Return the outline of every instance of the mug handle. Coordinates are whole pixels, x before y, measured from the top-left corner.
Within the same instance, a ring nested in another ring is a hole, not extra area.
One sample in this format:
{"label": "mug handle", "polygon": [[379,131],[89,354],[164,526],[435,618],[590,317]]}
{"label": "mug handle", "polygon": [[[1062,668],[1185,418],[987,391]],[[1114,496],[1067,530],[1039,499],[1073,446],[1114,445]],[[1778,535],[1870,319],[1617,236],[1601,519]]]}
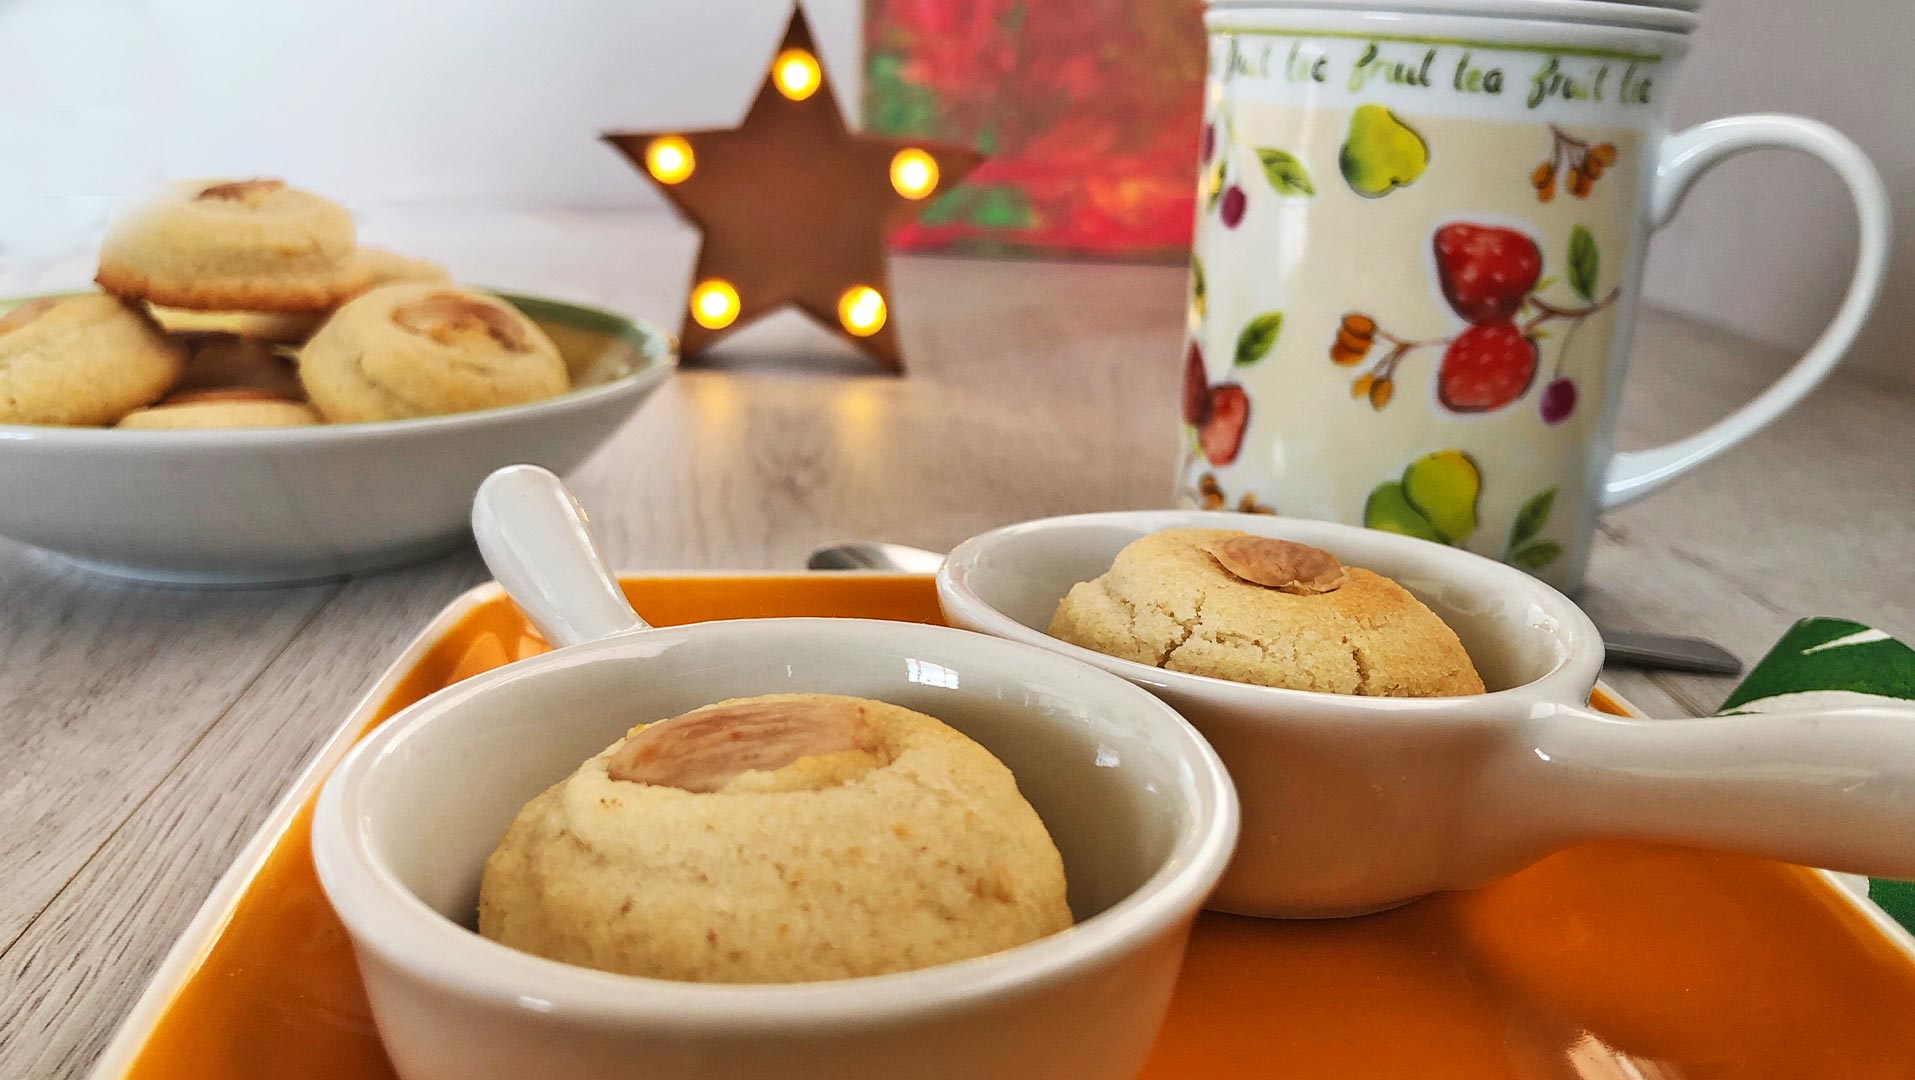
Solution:
{"label": "mug handle", "polygon": [[1840,871],[1895,878],[1915,878],[1915,709],[1893,705],[1808,708],[1679,720],[1642,720],[1610,716],[1580,707],[1563,707],[1531,720],[1524,773],[1532,804],[1552,807],[1547,828],[1558,839],[1631,838],[1736,852]]}
{"label": "mug handle", "polygon": [[1650,193],[1651,228],[1666,226],[1694,182],[1708,169],[1734,155],[1754,149],[1792,149],[1826,162],[1846,184],[1856,209],[1859,226],[1858,254],[1849,288],[1834,317],[1799,360],[1784,375],[1749,402],[1721,420],[1688,437],[1649,449],[1614,454],[1608,467],[1601,495],[1604,511],[1631,503],[1738,443],[1791,408],[1840,361],[1865,322],[1882,288],[1891,235],[1890,203],[1879,173],[1852,140],[1822,123],[1795,116],[1764,114],[1717,119],[1673,135],[1662,141]]}

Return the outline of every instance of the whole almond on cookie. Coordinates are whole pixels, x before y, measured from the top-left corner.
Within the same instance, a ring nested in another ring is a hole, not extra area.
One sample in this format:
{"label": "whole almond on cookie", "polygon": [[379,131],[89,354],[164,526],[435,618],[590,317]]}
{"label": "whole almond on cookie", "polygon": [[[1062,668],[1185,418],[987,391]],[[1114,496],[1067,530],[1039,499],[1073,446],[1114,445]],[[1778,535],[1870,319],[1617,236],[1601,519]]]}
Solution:
{"label": "whole almond on cookie", "polygon": [[485,335],[500,347],[513,352],[526,352],[529,346],[528,338],[520,322],[509,313],[488,302],[451,292],[434,293],[394,309],[391,314],[392,322],[406,330],[424,335],[441,344],[453,344],[462,338]]}
{"label": "whole almond on cookie", "polygon": [[691,792],[716,792],[740,774],[750,771],[774,771],[809,756],[859,752],[876,756],[883,750],[881,736],[858,703],[826,699],[798,701],[743,701],[712,705],[646,726],[625,741],[608,763],[607,773],[612,779],[679,788]]}
{"label": "whole almond on cookie", "polygon": [[256,178],[247,180],[217,183],[202,189],[195,198],[199,200],[218,200],[248,202],[256,202],[269,195],[285,189],[286,185],[282,180],[266,178]]}
{"label": "whole almond on cookie", "polygon": [[1309,595],[1332,592],[1349,580],[1345,569],[1335,556],[1321,549],[1285,540],[1252,535],[1237,535],[1203,545],[1204,549],[1227,571],[1240,580],[1294,594]]}

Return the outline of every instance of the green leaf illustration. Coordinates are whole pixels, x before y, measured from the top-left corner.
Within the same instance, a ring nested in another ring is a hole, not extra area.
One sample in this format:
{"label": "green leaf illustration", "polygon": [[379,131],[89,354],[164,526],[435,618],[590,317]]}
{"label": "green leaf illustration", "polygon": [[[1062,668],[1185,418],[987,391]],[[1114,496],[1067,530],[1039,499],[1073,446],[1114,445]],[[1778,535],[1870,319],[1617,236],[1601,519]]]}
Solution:
{"label": "green leaf illustration", "polygon": [[[1555,275],[1547,275],[1538,280],[1531,290],[1532,293],[1540,293],[1545,291],[1555,284],[1560,279]],[[1527,298],[1524,303],[1527,305]]]}
{"label": "green leaf illustration", "polygon": [[1563,553],[1560,545],[1552,541],[1540,541],[1514,551],[1509,557],[1509,561],[1525,569],[1533,571],[1540,570],[1556,560]]}
{"label": "green leaf illustration", "polygon": [[1191,284],[1190,286],[1192,307],[1198,319],[1203,318],[1205,311],[1205,279],[1201,262],[1193,252],[1190,261]]}
{"label": "green leaf illustration", "polygon": [[1241,366],[1254,364],[1265,358],[1276,344],[1284,316],[1281,312],[1267,312],[1252,319],[1245,325],[1239,335],[1234,352],[1234,363]]}
{"label": "green leaf illustration", "polygon": [[1548,521],[1558,489],[1550,487],[1529,499],[1518,512],[1513,525],[1509,545],[1512,550],[1535,538]]}
{"label": "green leaf illustration", "polygon": [[1307,172],[1295,156],[1285,151],[1273,148],[1257,148],[1255,152],[1261,164],[1267,180],[1279,194],[1313,196],[1315,192]]}
{"label": "green leaf illustration", "polygon": [[1568,273],[1570,285],[1585,301],[1593,303],[1599,272],[1599,253],[1593,237],[1587,228],[1577,224],[1571,229],[1568,252]]}

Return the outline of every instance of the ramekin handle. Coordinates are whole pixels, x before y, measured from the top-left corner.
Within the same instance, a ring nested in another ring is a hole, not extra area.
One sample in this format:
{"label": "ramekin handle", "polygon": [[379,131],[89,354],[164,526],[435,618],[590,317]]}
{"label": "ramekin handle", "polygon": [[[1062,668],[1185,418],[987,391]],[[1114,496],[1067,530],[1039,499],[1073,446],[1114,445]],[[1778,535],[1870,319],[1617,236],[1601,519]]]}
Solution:
{"label": "ramekin handle", "polygon": [[1680,720],[1627,720],[1574,707],[1532,720],[1530,749],[1541,770],[1532,774],[1531,798],[1546,800],[1535,808],[1572,836],[1635,838],[1747,853],[1821,868],[1887,877],[1915,878],[1915,708],[1887,705],[1793,710]]}

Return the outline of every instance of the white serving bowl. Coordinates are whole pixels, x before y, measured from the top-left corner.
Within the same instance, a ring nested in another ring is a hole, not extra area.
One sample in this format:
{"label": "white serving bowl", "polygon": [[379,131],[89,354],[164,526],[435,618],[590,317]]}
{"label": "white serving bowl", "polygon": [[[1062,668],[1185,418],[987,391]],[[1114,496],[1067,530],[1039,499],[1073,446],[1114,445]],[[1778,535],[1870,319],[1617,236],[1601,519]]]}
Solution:
{"label": "white serving bowl", "polygon": [[0,534],[92,569],[148,582],[196,586],[287,585],[413,563],[450,551],[469,540],[468,517],[473,493],[486,475],[507,463],[532,462],[568,472],[605,441],[671,372],[676,361],[668,334],[609,312],[529,297],[506,296],[551,334],[575,372],[589,372],[592,383],[557,397],[523,405],[411,420],[289,428],[159,431],[0,424]]}
{"label": "white serving bowl", "polygon": [[[453,685],[387,720],[346,758],[323,787],[312,825],[319,880],[350,934],[382,1040],[404,1080],[594,1080],[621,1075],[662,1080],[766,1080],[804,1076],[851,1080],[945,1080],[1014,1076],[1031,1080],[1129,1080],[1144,1063],[1174,986],[1191,923],[1229,858],[1237,827],[1235,794],[1213,750],[1165,704],[1122,680],[1039,649],[942,627],[849,619],[747,620],[650,630],[637,622],[598,559],[584,555],[584,524],[554,503],[551,476],[518,469],[480,494],[499,513],[474,518],[482,548],[507,588],[560,649]],[[898,974],[793,985],[692,984],[610,974],[532,956],[482,938],[472,930],[483,863],[522,804],[637,724],[738,695],[823,691],[881,699],[941,717],[1004,760],[1060,846],[1075,927],[993,955]]]}
{"label": "white serving bowl", "polygon": [[[1646,839],[1751,853],[1840,870],[1894,877],[1915,876],[1915,709],[1819,708],[1707,719],[1624,720],[1593,711],[1585,704],[1603,664],[1602,640],[1588,618],[1558,591],[1511,567],[1443,545],[1354,526],[1262,515],[1166,510],[1089,514],[1017,524],[972,538],[953,551],[938,575],[941,606],[954,625],[1045,648],[1129,679],[1170,703],[1215,745],[1239,787],[1244,818],[1238,850],[1211,904],[1221,910],[1261,916],[1328,917],[1379,911],[1436,891],[1481,885],[1579,840],[1609,837]],[[1121,548],[1150,532],[1179,527],[1230,528],[1310,544],[1399,581],[1456,630],[1491,692],[1448,698],[1379,698],[1264,687],[1169,671],[1080,648],[1046,634],[1053,610],[1072,585],[1104,574]]]}

